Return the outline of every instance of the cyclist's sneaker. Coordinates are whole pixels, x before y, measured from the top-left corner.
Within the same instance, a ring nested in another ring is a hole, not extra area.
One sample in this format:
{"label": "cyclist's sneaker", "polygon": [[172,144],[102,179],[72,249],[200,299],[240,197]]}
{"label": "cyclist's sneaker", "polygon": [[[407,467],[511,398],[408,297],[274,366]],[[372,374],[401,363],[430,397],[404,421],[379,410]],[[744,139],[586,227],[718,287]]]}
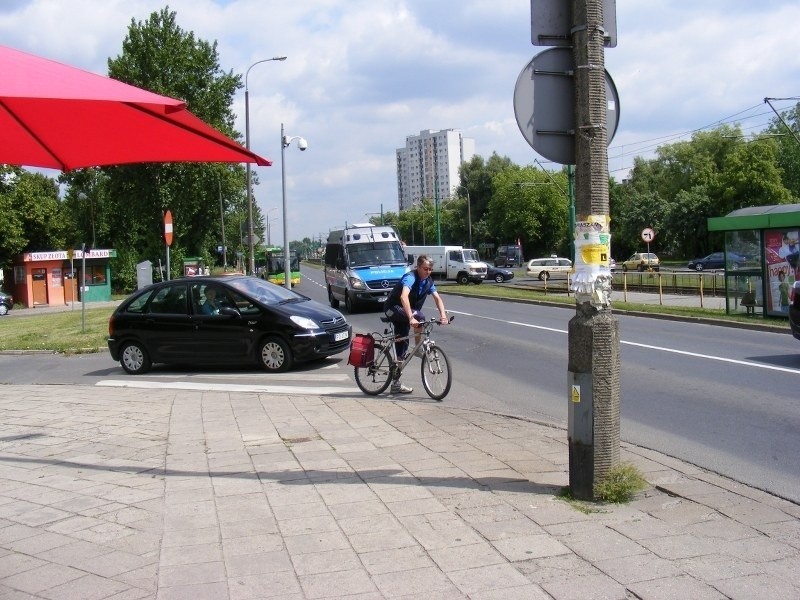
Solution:
{"label": "cyclist's sneaker", "polygon": [[399,381],[393,381],[390,389],[391,393],[398,393],[407,394],[413,392],[413,388],[404,385]]}

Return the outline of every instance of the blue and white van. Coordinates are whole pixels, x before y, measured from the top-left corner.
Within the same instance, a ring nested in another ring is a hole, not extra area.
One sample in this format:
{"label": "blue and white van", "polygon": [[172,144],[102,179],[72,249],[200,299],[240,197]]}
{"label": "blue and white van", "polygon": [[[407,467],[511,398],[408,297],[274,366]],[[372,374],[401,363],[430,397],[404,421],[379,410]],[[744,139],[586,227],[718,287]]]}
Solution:
{"label": "blue and white van", "polygon": [[397,232],[390,226],[380,226],[367,223],[350,225],[346,228],[330,231],[326,247],[324,270],[329,301],[332,308],[338,308],[343,301],[348,312],[353,313],[361,307],[370,307],[374,309],[380,308],[395,285],[407,271],[406,257]]}

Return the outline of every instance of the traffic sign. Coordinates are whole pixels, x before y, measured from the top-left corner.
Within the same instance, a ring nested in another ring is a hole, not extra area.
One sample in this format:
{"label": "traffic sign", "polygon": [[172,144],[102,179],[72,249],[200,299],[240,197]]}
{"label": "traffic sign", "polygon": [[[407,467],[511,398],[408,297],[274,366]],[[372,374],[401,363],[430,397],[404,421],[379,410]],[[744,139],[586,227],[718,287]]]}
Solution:
{"label": "traffic sign", "polygon": [[164,231],[165,241],[167,246],[171,246],[173,239],[173,224],[171,212],[170,210],[167,210],[164,217]]}
{"label": "traffic sign", "polygon": [[[539,53],[527,64],[518,77],[513,96],[514,110],[519,129],[528,143],[542,156],[557,163],[569,165],[575,164],[575,103],[574,60],[571,48],[550,48]],[[605,71],[607,119],[607,144],[610,144],[616,132],[619,121],[619,99],[615,85],[609,74]]]}
{"label": "traffic sign", "polygon": [[[571,47],[573,42],[571,17],[572,13],[568,4],[560,0],[531,0],[531,43],[535,46],[558,46]],[[605,47],[617,47],[616,0],[602,0],[604,44]]]}
{"label": "traffic sign", "polygon": [[644,242],[648,243],[652,242],[655,236],[655,233],[653,229],[648,227],[642,230],[641,234],[641,238]]}

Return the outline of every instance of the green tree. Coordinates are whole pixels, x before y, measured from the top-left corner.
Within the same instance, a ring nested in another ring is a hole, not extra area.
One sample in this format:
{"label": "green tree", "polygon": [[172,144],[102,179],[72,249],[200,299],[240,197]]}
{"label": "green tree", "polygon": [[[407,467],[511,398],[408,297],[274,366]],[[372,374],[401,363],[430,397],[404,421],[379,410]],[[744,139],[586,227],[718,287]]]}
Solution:
{"label": "green tree", "polygon": [[489,206],[488,223],[490,229],[499,241],[521,240],[525,254],[529,256],[556,253],[563,255],[568,254],[568,222],[569,200],[565,192],[567,185],[565,172],[549,174],[530,166],[526,167],[508,167],[494,176],[492,181],[495,192]]}
{"label": "green tree", "polygon": [[0,268],[6,268],[10,267],[15,257],[25,250],[28,239],[26,235],[25,224],[22,214],[16,204],[16,189],[18,181],[24,174],[21,168],[4,165],[0,165],[0,233]]}
{"label": "green tree", "polygon": [[783,120],[776,117],[772,120],[765,133],[770,136],[774,136],[777,144],[777,165],[780,169],[784,187],[789,190],[793,197],[792,203],[800,202],[800,103],[797,103],[793,108],[781,114]]}
{"label": "green tree", "polygon": [[[246,208],[244,169],[239,165],[214,165],[199,163],[124,165],[107,170],[108,179],[105,190],[110,214],[101,215],[102,222],[108,226],[108,236],[117,248],[126,273],[120,275],[128,281],[136,277],[130,266],[147,257],[155,263],[164,255],[163,215],[166,210],[172,211],[174,238],[171,254],[172,276],[180,272],[180,260],[185,256],[201,256],[208,265],[220,261],[217,249],[221,242],[220,194],[224,199],[226,242],[229,247],[240,241],[237,219],[244,203]],[[194,114],[229,136],[239,137],[233,128],[234,114],[231,107],[235,93],[242,86],[241,76],[220,70],[217,45],[196,38],[193,33],[184,31],[177,25],[176,14],[167,8],[153,13],[146,22],[131,21],[120,55],[108,61],[110,77],[165,95],[183,99]],[[261,238],[264,231],[263,216],[254,201],[254,229]]]}

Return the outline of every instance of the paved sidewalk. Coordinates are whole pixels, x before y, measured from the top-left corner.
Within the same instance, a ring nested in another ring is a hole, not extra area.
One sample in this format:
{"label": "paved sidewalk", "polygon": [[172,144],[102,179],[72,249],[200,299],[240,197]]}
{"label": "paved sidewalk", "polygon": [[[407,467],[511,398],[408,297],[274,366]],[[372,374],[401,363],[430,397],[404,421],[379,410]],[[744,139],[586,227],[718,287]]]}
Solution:
{"label": "paved sidewalk", "polygon": [[189,391],[149,391],[81,386],[1,386],[0,391],[0,599],[215,600],[337,598],[360,600],[387,598],[454,599],[641,599],[800,598],[800,507],[651,451],[623,445],[622,459],[637,464],[652,486],[626,506],[594,506],[584,512],[556,497],[568,480],[566,431],[529,422],[430,403],[358,396],[328,397]]}

